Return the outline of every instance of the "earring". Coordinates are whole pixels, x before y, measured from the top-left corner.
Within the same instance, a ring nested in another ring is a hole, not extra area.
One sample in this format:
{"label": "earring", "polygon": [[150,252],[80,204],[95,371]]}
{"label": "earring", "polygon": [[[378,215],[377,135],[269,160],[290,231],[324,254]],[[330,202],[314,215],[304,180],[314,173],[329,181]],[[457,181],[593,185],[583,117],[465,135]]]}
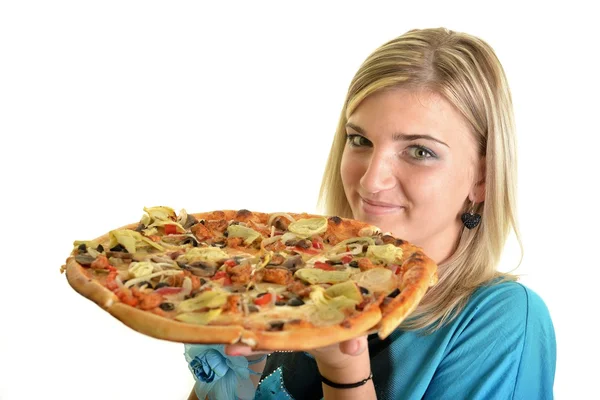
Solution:
{"label": "earring", "polygon": [[461,215],[461,219],[464,225],[467,229],[472,229],[478,226],[481,221],[481,215],[477,213],[474,213],[475,205],[473,201],[469,212],[466,212]]}

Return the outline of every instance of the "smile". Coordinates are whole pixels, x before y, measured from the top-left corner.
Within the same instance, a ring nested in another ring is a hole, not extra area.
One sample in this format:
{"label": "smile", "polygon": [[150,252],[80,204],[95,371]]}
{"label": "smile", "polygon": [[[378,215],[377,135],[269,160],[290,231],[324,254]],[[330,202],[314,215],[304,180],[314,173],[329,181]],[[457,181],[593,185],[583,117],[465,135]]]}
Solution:
{"label": "smile", "polygon": [[404,207],[398,205],[387,203],[379,202],[371,200],[367,200],[361,197],[360,196],[361,208],[366,214],[381,215],[397,212]]}

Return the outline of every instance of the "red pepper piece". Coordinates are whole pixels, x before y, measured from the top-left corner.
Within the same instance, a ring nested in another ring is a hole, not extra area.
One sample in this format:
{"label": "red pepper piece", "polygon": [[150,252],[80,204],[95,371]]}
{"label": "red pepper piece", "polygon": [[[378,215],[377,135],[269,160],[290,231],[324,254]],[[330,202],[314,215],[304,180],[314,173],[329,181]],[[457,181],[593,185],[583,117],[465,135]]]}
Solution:
{"label": "red pepper piece", "polygon": [[166,235],[175,234],[177,233],[177,226],[172,224],[168,224],[164,225],[164,231]]}
{"label": "red pepper piece", "polygon": [[321,262],[318,261],[314,263],[315,268],[328,271],[335,271],[336,269],[332,266],[329,264],[322,262]]}
{"label": "red pepper piece", "polygon": [[262,305],[260,306],[270,303],[272,300],[272,295],[271,293],[267,293],[263,295],[259,297],[258,297],[253,300],[254,304],[258,305]]}

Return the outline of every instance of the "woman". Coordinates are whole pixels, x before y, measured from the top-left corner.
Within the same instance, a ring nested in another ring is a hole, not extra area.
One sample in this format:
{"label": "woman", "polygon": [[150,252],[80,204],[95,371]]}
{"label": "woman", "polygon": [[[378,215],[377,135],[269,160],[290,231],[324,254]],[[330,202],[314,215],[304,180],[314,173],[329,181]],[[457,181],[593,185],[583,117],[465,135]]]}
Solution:
{"label": "woman", "polygon": [[[443,29],[413,30],[381,46],[363,63],[351,83],[336,132],[321,189],[321,199],[328,215],[338,215],[365,221],[421,246],[439,265],[439,282],[428,293],[409,320],[382,342],[374,334],[306,353],[274,353],[249,367],[264,377],[256,392],[256,398],[337,399],[431,399],[551,398],[555,367],[555,336],[547,307],[535,293],[515,281],[516,277],[496,270],[507,236],[512,229],[519,239],[516,217],[516,155],[511,97],[503,69],[491,47],[476,37]],[[226,346],[228,355],[247,355],[249,360],[261,360],[247,346]]]}

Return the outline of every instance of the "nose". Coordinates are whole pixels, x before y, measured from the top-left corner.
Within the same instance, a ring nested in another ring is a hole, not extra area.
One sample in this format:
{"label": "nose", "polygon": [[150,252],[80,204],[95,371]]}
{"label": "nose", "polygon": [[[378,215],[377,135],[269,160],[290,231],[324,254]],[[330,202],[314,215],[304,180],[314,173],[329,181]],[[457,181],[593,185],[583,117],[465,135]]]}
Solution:
{"label": "nose", "polygon": [[393,188],[396,184],[396,180],[393,173],[391,160],[384,154],[373,153],[368,161],[367,169],[360,180],[360,184],[363,189],[369,193],[375,193]]}

